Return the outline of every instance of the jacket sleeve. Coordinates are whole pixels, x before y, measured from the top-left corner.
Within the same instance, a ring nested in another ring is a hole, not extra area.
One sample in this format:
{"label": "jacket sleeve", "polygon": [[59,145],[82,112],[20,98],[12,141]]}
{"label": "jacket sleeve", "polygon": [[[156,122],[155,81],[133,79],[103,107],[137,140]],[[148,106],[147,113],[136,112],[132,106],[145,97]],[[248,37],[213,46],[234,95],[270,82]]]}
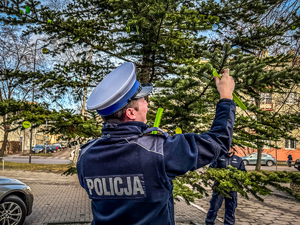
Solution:
{"label": "jacket sleeve", "polygon": [[200,168],[214,161],[223,154],[228,152],[231,145],[232,139],[233,129],[235,118],[236,105],[232,100],[226,99],[222,99],[217,103],[216,115],[210,131],[199,135],[194,133],[182,134],[178,134],[167,138],[164,144],[164,157],[166,172],[169,177],[172,178],[178,175],[186,174],[186,172]]}
{"label": "jacket sleeve", "polygon": [[239,170],[246,172],[248,171],[246,170],[244,162],[243,162],[241,158],[241,162],[240,165]]}
{"label": "jacket sleeve", "polygon": [[218,166],[218,160],[215,160],[217,161],[212,161],[214,162],[210,163],[209,167],[212,168],[217,168]]}

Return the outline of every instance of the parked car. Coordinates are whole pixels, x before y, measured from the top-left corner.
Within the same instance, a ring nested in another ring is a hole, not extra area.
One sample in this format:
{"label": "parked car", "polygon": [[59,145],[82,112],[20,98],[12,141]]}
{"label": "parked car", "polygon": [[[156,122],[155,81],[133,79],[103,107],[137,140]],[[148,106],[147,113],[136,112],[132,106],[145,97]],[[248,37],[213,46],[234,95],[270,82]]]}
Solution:
{"label": "parked car", "polygon": [[294,167],[300,171],[300,158],[298,158],[295,162]]}
{"label": "parked car", "polygon": [[58,147],[54,145],[49,145],[49,147],[54,151],[52,152],[57,152],[58,151]]}
{"label": "parked car", "polygon": [[0,220],[1,224],[9,225],[7,224],[16,225],[22,225],[26,217],[30,215],[32,211],[33,201],[33,196],[30,187],[18,180],[4,177],[0,177]]}
{"label": "parked car", "polygon": [[[275,157],[271,155],[266,153],[262,153],[261,162],[262,165],[273,166],[276,162]],[[253,153],[247,156],[242,157],[244,164],[246,165],[250,164],[248,165],[254,164],[254,166],[257,162],[257,153]]]}
{"label": "parked car", "polygon": [[[70,155],[69,160],[73,161],[75,156],[75,148],[71,151]],[[79,149],[79,153],[80,155],[81,148]],[[80,147],[82,146],[81,144]],[[77,157],[78,157],[78,156],[77,155]]]}
{"label": "parked car", "polygon": [[61,144],[57,143],[53,145],[56,146],[57,146],[59,151],[61,151],[63,149]]}
{"label": "parked car", "polygon": [[34,145],[36,146],[32,149],[33,153],[42,153],[44,148],[44,146],[42,145]]}
{"label": "parked car", "polygon": [[46,153],[52,153],[56,152],[56,148],[51,145],[47,145],[46,148]]}
{"label": "parked car", "polygon": [[73,161],[75,154],[75,149],[71,151],[70,155],[69,160]]}

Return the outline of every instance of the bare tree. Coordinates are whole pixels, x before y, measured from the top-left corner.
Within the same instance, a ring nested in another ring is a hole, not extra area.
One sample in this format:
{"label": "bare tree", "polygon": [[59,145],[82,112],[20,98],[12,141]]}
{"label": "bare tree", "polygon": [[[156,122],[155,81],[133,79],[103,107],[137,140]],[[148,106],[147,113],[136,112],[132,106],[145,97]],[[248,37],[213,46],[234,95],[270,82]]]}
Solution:
{"label": "bare tree", "polygon": [[[15,27],[11,26],[2,26],[0,32],[1,32],[0,41],[0,76],[3,77],[5,73],[13,73],[17,71],[29,71],[33,69],[34,58],[36,58],[36,63],[37,65],[42,63],[44,59],[41,54],[35,56],[35,47],[30,37],[26,36],[22,36],[21,30]],[[15,79],[11,78],[7,78],[5,79],[1,79],[0,84],[0,102],[7,102],[11,100],[28,101],[30,97],[32,86],[27,84],[18,84]],[[3,109],[1,113],[0,112],[2,123],[0,124],[0,128],[3,132],[3,142],[2,147],[0,151],[0,156],[3,156],[5,150],[8,142],[8,136],[11,129],[12,125],[6,123],[8,119],[11,114],[8,109]]]}

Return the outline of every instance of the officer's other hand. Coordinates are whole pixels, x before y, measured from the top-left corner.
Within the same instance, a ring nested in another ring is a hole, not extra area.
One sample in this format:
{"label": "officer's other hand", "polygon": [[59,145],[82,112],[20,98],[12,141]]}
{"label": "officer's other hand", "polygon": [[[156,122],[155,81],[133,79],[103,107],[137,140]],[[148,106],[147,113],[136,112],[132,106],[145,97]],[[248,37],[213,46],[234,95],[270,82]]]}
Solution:
{"label": "officer's other hand", "polygon": [[235,84],[235,83],[232,77],[230,76],[229,75],[229,69],[225,69],[222,71],[222,75],[223,73],[222,79],[217,78],[219,77],[214,77],[215,79],[216,84],[218,92],[220,93],[220,98],[223,99],[223,98],[230,99],[232,100],[233,98],[232,94],[234,90]]}

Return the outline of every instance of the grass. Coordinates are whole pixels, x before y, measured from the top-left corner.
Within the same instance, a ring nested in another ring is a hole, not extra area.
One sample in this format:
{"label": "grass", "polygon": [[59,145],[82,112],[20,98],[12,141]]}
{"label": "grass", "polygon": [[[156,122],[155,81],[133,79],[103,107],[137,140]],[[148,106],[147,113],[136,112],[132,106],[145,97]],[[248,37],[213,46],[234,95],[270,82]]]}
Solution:
{"label": "grass", "polygon": [[[73,164],[38,164],[30,163],[32,164],[26,163],[9,162],[5,162],[4,165],[5,169],[20,170],[28,171],[45,172],[50,172],[63,174],[62,173],[69,169],[69,167]],[[2,161],[0,161],[0,169],[2,169],[2,165],[3,165]]]}

